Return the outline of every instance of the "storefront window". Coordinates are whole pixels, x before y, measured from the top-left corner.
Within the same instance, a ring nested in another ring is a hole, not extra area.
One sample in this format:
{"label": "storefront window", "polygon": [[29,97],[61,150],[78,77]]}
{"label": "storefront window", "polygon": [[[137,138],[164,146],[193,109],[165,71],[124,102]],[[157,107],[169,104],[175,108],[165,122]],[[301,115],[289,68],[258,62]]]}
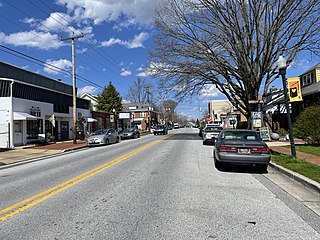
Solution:
{"label": "storefront window", "polygon": [[53,128],[52,124],[49,120],[45,120],[45,132],[46,134],[50,134],[51,136]]}
{"label": "storefront window", "polygon": [[43,120],[41,119],[37,119],[39,120],[28,120],[27,123],[27,132],[28,136],[27,139],[34,139],[38,138],[38,135],[42,133],[43,133]]}

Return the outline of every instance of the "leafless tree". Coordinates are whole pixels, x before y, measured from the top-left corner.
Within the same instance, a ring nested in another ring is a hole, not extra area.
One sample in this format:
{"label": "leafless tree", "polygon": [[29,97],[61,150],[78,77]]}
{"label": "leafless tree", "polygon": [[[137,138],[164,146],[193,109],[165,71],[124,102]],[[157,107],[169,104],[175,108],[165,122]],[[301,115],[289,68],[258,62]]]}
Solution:
{"label": "leafless tree", "polygon": [[154,43],[150,55],[150,61],[152,73],[159,78],[159,83],[165,91],[174,91],[178,99],[190,95],[196,94],[207,84],[213,84],[249,119],[250,114],[249,100],[257,100],[259,92],[265,95],[277,75],[275,64],[280,54],[285,56],[289,63],[296,59],[299,53],[306,51],[319,55],[320,43],[320,7],[320,0],[223,0],[219,1],[211,0],[164,0],[163,4],[156,10]]}
{"label": "leafless tree", "polygon": [[138,78],[133,84],[134,85],[130,86],[128,91],[126,95],[127,100],[128,100],[135,103],[139,103],[143,104],[148,103],[148,89],[150,86],[146,84],[146,82],[142,79]]}
{"label": "leafless tree", "polygon": [[176,121],[177,117],[176,115],[176,111],[175,110],[178,105],[178,103],[177,102],[173,100],[168,99],[166,100],[165,100],[160,104],[159,109],[162,114],[166,120],[166,121],[171,122]]}

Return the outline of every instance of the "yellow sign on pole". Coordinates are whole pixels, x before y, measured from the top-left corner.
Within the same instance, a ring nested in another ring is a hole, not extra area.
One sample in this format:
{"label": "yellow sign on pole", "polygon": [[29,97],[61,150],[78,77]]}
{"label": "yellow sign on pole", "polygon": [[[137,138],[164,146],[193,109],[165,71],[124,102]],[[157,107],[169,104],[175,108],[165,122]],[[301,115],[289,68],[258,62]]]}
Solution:
{"label": "yellow sign on pole", "polygon": [[297,77],[293,78],[288,78],[288,92],[290,100],[290,102],[301,101],[303,100],[302,97],[300,83],[300,79]]}

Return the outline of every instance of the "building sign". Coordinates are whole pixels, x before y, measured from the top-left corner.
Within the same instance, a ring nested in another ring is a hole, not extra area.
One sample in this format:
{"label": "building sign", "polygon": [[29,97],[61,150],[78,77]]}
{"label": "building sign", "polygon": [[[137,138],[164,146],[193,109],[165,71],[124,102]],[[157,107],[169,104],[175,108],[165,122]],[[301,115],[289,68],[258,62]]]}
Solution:
{"label": "building sign", "polygon": [[290,102],[301,101],[302,101],[301,89],[300,84],[300,80],[297,76],[296,78],[288,78],[288,91]]}
{"label": "building sign", "polygon": [[40,107],[34,107],[32,106],[30,110],[30,115],[37,117],[41,117],[41,111]]}
{"label": "building sign", "polygon": [[270,135],[268,127],[261,127],[259,130],[261,138],[262,138],[262,140],[266,141],[270,141],[271,139],[270,140]]}
{"label": "building sign", "polygon": [[120,112],[119,115],[119,119],[130,119],[130,112]]}

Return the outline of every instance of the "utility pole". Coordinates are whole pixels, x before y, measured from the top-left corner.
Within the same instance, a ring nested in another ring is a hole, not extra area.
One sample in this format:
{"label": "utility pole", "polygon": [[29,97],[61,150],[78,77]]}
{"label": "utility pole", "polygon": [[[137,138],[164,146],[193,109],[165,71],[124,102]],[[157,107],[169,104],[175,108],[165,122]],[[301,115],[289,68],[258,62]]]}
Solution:
{"label": "utility pole", "polygon": [[75,57],[75,50],[74,41],[75,39],[84,37],[82,33],[82,35],[75,36],[73,32],[72,37],[68,38],[65,38],[61,39],[61,41],[72,40],[72,70],[73,88],[73,144],[77,144],[76,138],[77,138],[77,122],[76,103],[76,76]]}
{"label": "utility pole", "polygon": [[145,86],[147,90],[146,89],[148,104],[148,129],[150,132],[151,126],[151,115],[150,117],[151,112],[150,109],[151,111],[150,107],[151,109],[150,102],[150,96],[149,85],[147,85]]}

